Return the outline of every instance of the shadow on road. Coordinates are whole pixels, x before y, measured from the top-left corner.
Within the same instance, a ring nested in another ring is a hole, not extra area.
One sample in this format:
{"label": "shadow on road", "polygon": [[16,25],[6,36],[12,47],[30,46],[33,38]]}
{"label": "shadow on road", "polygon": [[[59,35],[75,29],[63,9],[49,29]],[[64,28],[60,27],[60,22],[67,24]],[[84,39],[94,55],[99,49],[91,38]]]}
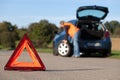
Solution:
{"label": "shadow on road", "polygon": [[45,70],[48,72],[63,72],[76,71],[82,71],[95,70],[103,70],[100,68],[93,68],[91,69],[67,69],[55,70]]}
{"label": "shadow on road", "polygon": [[[45,70],[45,72],[67,72],[71,71],[69,72],[74,71],[83,71],[96,70],[102,70],[102,68],[93,68],[89,69],[58,69],[54,70],[56,69],[52,70],[47,69],[49,70]],[[7,71],[13,71],[26,72],[31,72],[38,71],[40,70],[4,70]]]}

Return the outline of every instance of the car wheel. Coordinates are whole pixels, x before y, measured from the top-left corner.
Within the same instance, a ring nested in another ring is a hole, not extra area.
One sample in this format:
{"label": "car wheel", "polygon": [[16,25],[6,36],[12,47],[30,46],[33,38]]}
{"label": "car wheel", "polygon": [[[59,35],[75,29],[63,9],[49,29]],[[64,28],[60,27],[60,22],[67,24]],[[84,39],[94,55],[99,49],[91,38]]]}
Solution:
{"label": "car wheel", "polygon": [[57,50],[59,55],[63,57],[68,57],[72,56],[73,52],[72,54],[72,46],[69,42],[65,43],[61,42],[58,44]]}

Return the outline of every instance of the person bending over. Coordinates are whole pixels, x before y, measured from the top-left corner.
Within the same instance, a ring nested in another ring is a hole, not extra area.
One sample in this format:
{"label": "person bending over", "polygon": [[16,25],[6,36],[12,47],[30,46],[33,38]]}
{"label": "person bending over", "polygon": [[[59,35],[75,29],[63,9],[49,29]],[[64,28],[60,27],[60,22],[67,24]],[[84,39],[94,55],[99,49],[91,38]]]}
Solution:
{"label": "person bending over", "polygon": [[68,35],[73,39],[73,45],[74,49],[73,56],[71,56],[76,58],[80,57],[80,50],[79,45],[80,33],[81,35],[80,29],[76,27],[76,26],[71,23],[63,21],[60,21],[60,27],[65,28],[66,34],[67,37],[62,41],[65,43],[67,43],[67,39]]}

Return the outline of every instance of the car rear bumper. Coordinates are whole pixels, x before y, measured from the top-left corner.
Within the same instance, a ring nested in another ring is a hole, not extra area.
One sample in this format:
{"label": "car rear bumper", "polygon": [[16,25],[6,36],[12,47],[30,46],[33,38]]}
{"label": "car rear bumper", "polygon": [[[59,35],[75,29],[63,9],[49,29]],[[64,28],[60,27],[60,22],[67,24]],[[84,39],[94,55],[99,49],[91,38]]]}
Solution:
{"label": "car rear bumper", "polygon": [[103,39],[103,40],[89,41],[84,41],[84,40],[80,42],[79,46],[80,45],[81,52],[82,51],[90,51],[94,52],[98,51],[111,49],[111,40],[109,39]]}

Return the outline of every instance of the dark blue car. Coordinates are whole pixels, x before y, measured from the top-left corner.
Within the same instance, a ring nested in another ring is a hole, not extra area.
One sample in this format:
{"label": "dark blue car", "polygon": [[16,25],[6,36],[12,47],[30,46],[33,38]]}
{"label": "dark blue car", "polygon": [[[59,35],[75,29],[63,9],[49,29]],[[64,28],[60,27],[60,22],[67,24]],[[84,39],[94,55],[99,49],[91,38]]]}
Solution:
{"label": "dark blue car", "polygon": [[[69,22],[73,24],[77,27],[80,28],[81,32],[80,38],[79,40],[79,44],[81,52],[85,55],[89,55],[94,53],[99,53],[103,55],[105,57],[110,55],[111,53],[111,42],[110,35],[108,30],[104,24],[102,24],[102,20],[106,17],[108,13],[108,9],[107,7],[97,6],[82,6],[77,9],[76,16],[77,19],[68,21]],[[53,45],[53,54],[56,55],[60,55],[64,57],[71,56],[73,53],[73,49],[72,40],[70,36],[68,38],[68,43],[66,43],[66,44],[61,41],[65,38],[66,33],[65,30],[60,30],[62,31],[57,32],[54,38]]]}

